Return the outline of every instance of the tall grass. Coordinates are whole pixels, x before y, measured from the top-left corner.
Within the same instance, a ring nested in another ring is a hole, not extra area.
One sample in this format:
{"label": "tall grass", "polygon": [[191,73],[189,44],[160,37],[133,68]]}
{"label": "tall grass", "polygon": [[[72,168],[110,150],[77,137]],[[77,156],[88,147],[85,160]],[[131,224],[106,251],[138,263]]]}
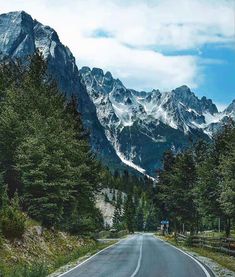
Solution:
{"label": "tall grass", "polygon": [[45,264],[41,263],[42,264],[34,264],[34,265],[30,267],[24,266],[19,266],[11,272],[8,276],[11,277],[44,277],[48,275],[49,273],[47,268]]}
{"label": "tall grass", "polygon": [[89,253],[89,254],[93,254],[99,250],[100,250],[111,244],[112,243],[102,243],[102,244],[93,242],[95,243],[88,244],[83,246],[76,250],[72,251],[69,253],[58,255],[53,258],[54,262],[50,264],[50,269],[49,269],[47,264],[45,263],[37,263],[36,260],[34,265],[28,266],[20,264],[17,266],[13,268],[5,268],[7,267],[1,269],[1,264],[0,267],[0,277],[45,277],[47,276],[54,271],[62,266],[79,258]]}

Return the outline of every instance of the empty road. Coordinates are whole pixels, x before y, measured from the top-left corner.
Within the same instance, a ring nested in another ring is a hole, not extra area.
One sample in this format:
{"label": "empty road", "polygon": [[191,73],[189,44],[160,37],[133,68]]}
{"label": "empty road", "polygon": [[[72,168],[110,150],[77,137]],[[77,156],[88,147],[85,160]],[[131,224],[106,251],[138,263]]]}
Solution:
{"label": "empty road", "polygon": [[156,238],[150,234],[136,234],[129,237],[92,257],[80,265],[66,273],[59,276],[63,277],[207,277],[211,276],[201,264],[175,248]]}

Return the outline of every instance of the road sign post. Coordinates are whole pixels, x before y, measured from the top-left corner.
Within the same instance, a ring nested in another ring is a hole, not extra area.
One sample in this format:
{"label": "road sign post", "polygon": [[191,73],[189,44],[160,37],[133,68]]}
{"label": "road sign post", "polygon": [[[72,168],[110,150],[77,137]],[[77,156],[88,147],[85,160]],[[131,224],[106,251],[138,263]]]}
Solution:
{"label": "road sign post", "polygon": [[169,232],[169,221],[167,220],[162,220],[161,223],[161,230],[163,231],[163,235],[165,235],[165,231],[167,235]]}

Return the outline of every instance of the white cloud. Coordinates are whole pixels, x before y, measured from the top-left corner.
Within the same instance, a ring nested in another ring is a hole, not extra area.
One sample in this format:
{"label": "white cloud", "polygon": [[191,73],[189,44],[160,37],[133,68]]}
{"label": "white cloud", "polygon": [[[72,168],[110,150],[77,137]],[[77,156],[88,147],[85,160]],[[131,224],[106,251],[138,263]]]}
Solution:
{"label": "white cloud", "polygon": [[[172,50],[183,50],[198,49],[205,44],[218,42],[228,44],[234,39],[234,23],[233,0],[154,0],[150,1],[102,0],[36,0],[32,1],[22,0],[14,0],[8,1],[0,0],[1,13],[13,10],[24,10],[43,23],[51,26],[57,31],[63,43],[68,45],[77,59],[80,66],[85,65],[101,67],[114,73],[115,76],[123,80],[126,85],[140,89],[153,88],[168,89],[184,84],[194,87],[198,86],[203,77],[201,62],[198,57],[178,55],[172,57],[149,49]],[[112,34],[112,38],[102,38],[94,37],[94,34],[98,29]]]}
{"label": "white cloud", "polygon": [[100,39],[88,38],[90,39],[85,39],[79,48],[79,53],[82,58],[78,61],[79,65],[83,65],[85,63],[89,66],[94,67],[94,66],[103,68],[105,70],[110,70],[114,76],[118,76],[128,87],[137,89],[140,88],[148,89],[155,88],[167,89],[186,84],[190,85],[192,87],[196,87],[196,80],[195,76],[199,75],[197,64],[197,58],[190,56],[176,56],[168,57],[150,50],[131,49],[121,44],[113,38],[98,38]]}

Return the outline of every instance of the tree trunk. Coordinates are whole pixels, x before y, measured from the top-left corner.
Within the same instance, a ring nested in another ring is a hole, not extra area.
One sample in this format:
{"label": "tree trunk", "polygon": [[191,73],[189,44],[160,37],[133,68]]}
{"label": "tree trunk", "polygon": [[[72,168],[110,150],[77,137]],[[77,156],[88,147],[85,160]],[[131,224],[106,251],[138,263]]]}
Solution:
{"label": "tree trunk", "polygon": [[225,221],[225,227],[226,237],[229,237],[230,236],[231,226],[231,219],[229,218],[228,217]]}

